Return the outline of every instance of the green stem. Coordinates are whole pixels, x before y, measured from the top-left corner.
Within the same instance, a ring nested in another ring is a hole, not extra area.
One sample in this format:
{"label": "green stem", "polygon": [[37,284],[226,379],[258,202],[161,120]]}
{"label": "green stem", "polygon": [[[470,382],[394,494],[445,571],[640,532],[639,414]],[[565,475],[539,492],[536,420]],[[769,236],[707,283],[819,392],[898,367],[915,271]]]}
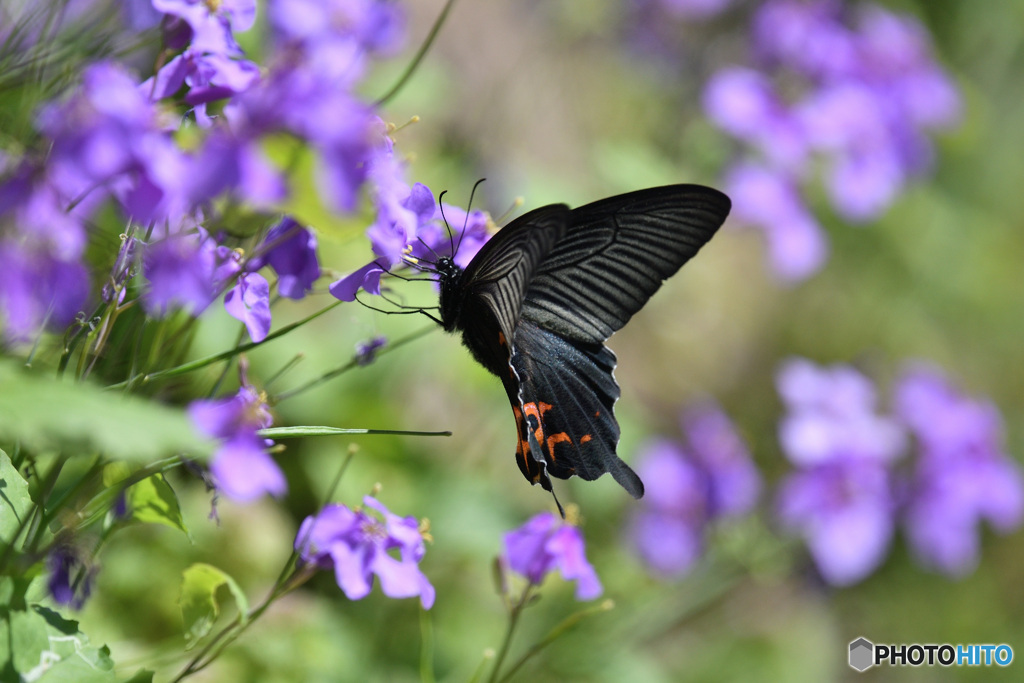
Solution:
{"label": "green stem", "polygon": [[[346,363],[293,389],[281,393],[273,397],[270,403],[275,405],[286,399],[291,398],[298,394],[313,388],[359,366],[357,353]],[[435,325],[430,325],[386,345],[377,352],[377,357],[389,353],[438,329]]]}
{"label": "green stem", "polygon": [[448,0],[431,29],[427,37],[405,71],[393,87],[374,103],[375,107],[379,107],[385,104],[397,94],[414,73],[426,55],[444,23],[453,5],[455,0]]}
{"label": "green stem", "polygon": [[513,635],[520,616],[525,606],[531,595],[534,584],[530,583],[525,588],[519,600],[511,607],[509,615],[509,623],[500,649],[494,664],[491,675],[488,679],[489,683],[496,683],[502,665],[508,653]]}
{"label": "green stem", "polygon": [[531,658],[556,640],[562,635],[573,628],[582,620],[599,613],[608,611],[614,607],[613,601],[605,600],[599,604],[575,613],[565,619],[553,629],[542,639],[529,648],[509,669],[503,677],[499,679],[499,683],[504,683],[510,680],[521,667]]}
{"label": "green stem", "polygon": [[301,320],[286,326],[270,334],[261,342],[252,342],[238,346],[234,348],[171,368],[136,377],[108,386],[107,389],[118,389],[123,388],[139,380],[145,383],[155,380],[179,375],[196,370],[237,355],[264,344],[288,333],[326,313],[342,303],[341,301],[335,301],[326,307]]}

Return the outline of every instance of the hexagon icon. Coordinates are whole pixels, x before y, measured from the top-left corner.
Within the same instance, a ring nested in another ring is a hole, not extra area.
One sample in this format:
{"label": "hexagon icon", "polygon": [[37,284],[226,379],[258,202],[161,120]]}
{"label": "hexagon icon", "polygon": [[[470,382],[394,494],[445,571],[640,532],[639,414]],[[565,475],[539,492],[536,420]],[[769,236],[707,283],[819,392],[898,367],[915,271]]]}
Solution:
{"label": "hexagon icon", "polygon": [[857,671],[862,672],[873,666],[873,643],[862,637],[860,637],[849,644],[849,665]]}

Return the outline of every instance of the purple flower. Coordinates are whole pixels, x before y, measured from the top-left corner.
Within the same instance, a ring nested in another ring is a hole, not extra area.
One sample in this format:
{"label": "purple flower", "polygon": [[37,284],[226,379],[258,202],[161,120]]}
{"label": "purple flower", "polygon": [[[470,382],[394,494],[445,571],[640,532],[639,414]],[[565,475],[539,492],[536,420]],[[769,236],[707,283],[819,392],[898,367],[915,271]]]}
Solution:
{"label": "purple flower", "polygon": [[53,141],[48,170],[48,177],[68,204],[84,197],[102,197],[108,192],[118,199],[126,213],[139,224],[164,219],[178,220],[185,209],[182,185],[185,178],[185,156],[159,126],[153,104],[138,91],[137,83],[119,66],[105,61],[89,66],[84,72],[82,88],[66,102],[46,105],[38,117],[38,129]]}
{"label": "purple flower", "polygon": [[244,273],[238,279],[236,284],[225,296],[224,302],[225,308],[229,314],[244,323],[252,341],[257,343],[263,341],[269,332],[271,325],[271,315],[269,297],[269,285],[264,277],[256,273]]}
{"label": "purple flower", "polygon": [[272,425],[272,418],[266,406],[265,399],[255,388],[247,384],[243,373],[243,384],[234,397],[218,400],[198,400],[191,403],[188,410],[191,421],[201,434],[218,440],[220,444],[213,457],[210,468],[216,487],[230,498],[242,503],[251,501],[265,494],[281,497],[288,489],[282,472],[266,451],[274,442],[259,437],[257,430]]}
{"label": "purple flower", "polygon": [[372,515],[365,509],[351,509],[341,504],[329,504],[317,514],[304,520],[296,536],[295,547],[303,561],[321,568],[334,570],[337,583],[350,600],[359,600],[369,595],[375,575],[379,580],[383,594],[393,598],[420,597],[422,608],[431,609],[435,599],[435,590],[419,569],[419,564],[425,553],[424,537],[415,518],[396,516],[373,497],[367,496],[363,501],[365,506],[378,514]]}
{"label": "purple flower", "polygon": [[604,591],[593,567],[586,560],[583,536],[578,528],[565,523],[549,511],[536,515],[520,528],[505,534],[503,561],[510,569],[523,576],[533,585],[539,585],[550,572],[557,568],[565,581],[577,580],[576,596],[577,600],[589,600],[599,597]]}
{"label": "purple flower", "polygon": [[779,426],[779,439],[786,456],[797,466],[810,466],[848,457],[869,459],[885,463],[892,461],[901,454],[906,437],[896,420],[874,414],[876,399],[874,387],[868,379],[852,367],[839,365],[822,369],[805,359],[795,358],[784,363],[777,375],[778,390],[790,411]]}
{"label": "purple flower", "polygon": [[839,459],[794,472],[784,480],[778,490],[778,515],[784,525],[800,534],[807,544],[816,566],[826,582],[839,586],[854,584],[867,576],[884,560],[894,532],[895,503],[890,473],[884,463],[867,459]]}
{"label": "purple flower", "polygon": [[733,202],[733,216],[735,220],[761,228],[767,242],[770,265],[777,276],[785,282],[794,282],[807,278],[823,266],[827,258],[829,249],[824,231],[804,204],[795,183],[784,174],[756,164],[739,164],[731,170],[725,182]]}
{"label": "purple flower", "polygon": [[67,261],[9,242],[0,242],[0,318],[3,322],[4,336],[14,341],[27,341],[43,330],[44,324],[51,329],[58,330],[68,326],[85,304],[89,291],[89,278],[86,268],[76,261]]}
{"label": "purple flower", "polygon": [[[753,183],[746,160],[730,175],[741,178],[750,198],[735,202],[739,218],[765,229],[776,273],[785,280],[804,280],[821,267],[827,255],[817,224],[799,197],[803,187],[814,182],[814,171],[820,169],[834,211],[853,223],[876,219],[895,201],[911,178],[927,170],[934,154],[927,132],[950,127],[959,120],[960,102],[955,86],[933,59],[926,30],[914,20],[867,3],[851,8],[837,0],[768,0],[755,8],[752,30],[754,67],[726,67],[710,78],[703,97],[705,111],[718,126],[745,144],[747,154],[764,168],[760,183]],[[773,195],[772,201],[757,203],[756,194]]]}
{"label": "purple flower", "polygon": [[435,214],[435,204],[433,194],[424,184],[416,183],[411,189],[404,180],[405,168],[389,147],[375,154],[370,165],[369,178],[374,188],[373,196],[377,211],[377,220],[367,231],[374,253],[384,258],[388,265],[400,264],[408,246],[415,242],[421,227],[433,219]]}
{"label": "purple flower", "polygon": [[282,296],[297,300],[303,298],[320,275],[317,253],[317,240],[312,231],[296,222],[292,217],[286,216],[269,231],[263,242],[263,248],[267,250],[258,261],[249,267],[255,269],[266,263],[270,265],[278,276],[278,291]]}
{"label": "purple flower", "polygon": [[149,285],[143,296],[143,305],[150,315],[162,317],[175,308],[181,308],[193,315],[199,315],[213,300],[217,293],[214,274],[217,264],[216,248],[211,239],[197,233],[180,233],[148,245],[145,252],[143,270]]}
{"label": "purple flower", "polygon": [[761,487],[760,477],[745,446],[728,417],[714,404],[705,404],[685,411],[682,424],[689,437],[689,450],[668,439],[653,440],[640,450],[638,472],[647,485],[645,496],[629,528],[630,539],[642,559],[655,573],[667,577],[681,576],[689,571],[703,553],[707,525],[720,518],[738,516],[749,512],[756,503]]}
{"label": "purple flower", "polygon": [[203,54],[189,48],[183,53],[173,58],[152,77],[138,86],[143,95],[156,101],[172,96],[185,84],[189,89],[184,99],[186,103],[193,105],[197,123],[208,128],[212,122],[206,111],[206,104],[212,101],[228,98],[249,89],[259,78],[259,66],[247,60],[235,59],[219,53]]}
{"label": "purple flower", "polygon": [[391,54],[403,45],[405,33],[405,17],[402,7],[397,3],[378,0],[277,0],[270,8],[271,22],[281,40],[288,44],[300,47],[305,53],[309,63],[329,78],[351,83],[362,76],[366,54]]}
{"label": "purple flower", "polygon": [[793,359],[784,364],[777,374],[777,387],[789,411],[780,424],[779,439],[786,457],[799,468],[782,482],[777,496],[778,514],[784,525],[803,537],[824,580],[835,585],[849,585],[866,577],[884,558],[894,532],[896,504],[890,464],[901,455],[905,437],[897,421],[875,414],[875,390],[869,380],[848,365],[821,369],[805,359]]}
{"label": "purple flower", "polygon": [[679,445],[670,440],[660,439],[649,443],[639,449],[637,470],[639,475],[646,483],[645,496],[629,527],[628,535],[641,559],[657,574],[667,577],[680,576],[688,572],[703,553],[705,527],[710,517],[706,475]]}
{"label": "purple flower", "polygon": [[923,564],[953,576],[965,576],[977,565],[979,554],[978,526],[984,518],[1000,532],[1007,533],[1019,527],[1024,516],[1024,477],[1019,466],[1003,452],[1002,420],[994,404],[965,397],[959,393],[938,370],[925,366],[913,366],[903,373],[896,390],[897,409],[915,436],[920,450],[908,491],[904,520],[910,545]]}
{"label": "purple flower", "polygon": [[356,362],[361,366],[367,366],[373,363],[378,350],[387,345],[387,339],[383,336],[377,336],[365,342],[356,343]]}
{"label": "purple flower", "polygon": [[215,3],[204,0],[152,0],[155,9],[184,20],[193,32],[191,45],[197,52],[231,55],[242,54],[234,37],[233,31],[243,32],[251,28],[255,21],[256,11],[256,0],[219,0]]}
{"label": "purple flower", "polygon": [[56,603],[76,610],[81,609],[91,593],[99,567],[87,565],[80,557],[76,549],[68,546],[58,545],[50,553],[47,560],[50,577],[47,584],[50,594]]}

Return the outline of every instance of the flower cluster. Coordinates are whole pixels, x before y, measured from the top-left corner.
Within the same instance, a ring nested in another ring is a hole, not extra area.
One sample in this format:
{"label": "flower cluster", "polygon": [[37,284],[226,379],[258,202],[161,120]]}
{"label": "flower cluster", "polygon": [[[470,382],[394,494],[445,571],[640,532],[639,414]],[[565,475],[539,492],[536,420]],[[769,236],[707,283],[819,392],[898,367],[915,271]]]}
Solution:
{"label": "flower cluster", "polygon": [[[303,562],[320,568],[334,570],[338,585],[350,600],[360,600],[369,594],[375,577],[379,579],[382,592],[389,597],[400,598],[419,596],[423,609],[431,609],[435,599],[435,590],[419,569],[419,564],[425,553],[424,534],[415,518],[396,516],[373,497],[367,496],[363,500],[364,508],[352,509],[342,504],[328,505],[317,514],[304,519],[296,537],[295,548]],[[397,552],[397,558],[391,554]]]}
{"label": "flower cluster", "polygon": [[687,410],[683,416],[683,427],[689,438],[688,448],[668,439],[653,440],[639,450],[638,468],[640,476],[646,483],[645,496],[629,527],[629,537],[640,557],[657,574],[668,577],[681,576],[689,571],[702,554],[707,527],[718,519],[740,516],[749,512],[755,505],[761,489],[760,477],[745,445],[727,416],[716,405],[706,404]]}
{"label": "flower cluster", "polygon": [[707,114],[722,129],[743,143],[747,153],[726,176],[727,191],[733,200],[735,218],[764,230],[773,271],[784,280],[799,281],[815,273],[827,259],[828,248],[825,234],[803,199],[803,191],[821,168],[826,193],[836,213],[852,223],[876,219],[890,206],[910,179],[927,169],[934,153],[927,133],[952,127],[960,117],[960,99],[954,84],[932,57],[929,37],[918,21],[869,3],[852,7],[837,0],[772,0],[758,5],[753,18],[751,36],[753,66],[730,66],[717,71],[705,88],[703,102]]}
{"label": "flower cluster", "polygon": [[[876,414],[876,392],[869,379],[851,367],[820,368],[801,358],[784,363],[777,378],[779,392],[789,411],[780,424],[779,437],[784,453],[797,469],[781,483],[777,499],[779,516],[785,526],[803,537],[823,578],[832,585],[848,585],[867,577],[884,559],[900,521],[904,523],[912,549],[926,565],[953,576],[963,575],[977,564],[979,520],[988,519],[998,530],[1008,531],[1020,525],[1024,511],[1024,480],[1019,469],[1000,449],[1000,419],[994,406],[960,396],[936,370],[914,367],[905,372],[896,383],[896,416]],[[916,438],[918,452],[911,476],[895,467],[907,452],[907,430]]]}

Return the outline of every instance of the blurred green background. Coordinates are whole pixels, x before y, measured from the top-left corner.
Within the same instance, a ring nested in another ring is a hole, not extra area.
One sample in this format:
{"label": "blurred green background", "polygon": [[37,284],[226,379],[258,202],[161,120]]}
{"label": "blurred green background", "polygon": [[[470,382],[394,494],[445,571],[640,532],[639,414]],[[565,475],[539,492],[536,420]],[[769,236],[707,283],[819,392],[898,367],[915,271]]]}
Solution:
{"label": "blurred green background", "polygon": [[[883,396],[905,360],[921,358],[940,364],[969,394],[992,397],[1006,419],[1008,453],[1024,455],[1024,365],[1019,345],[1024,336],[1024,224],[1024,1],[923,0],[883,4],[919,17],[934,35],[937,55],[961,87],[966,111],[962,127],[939,138],[934,177],[913,184],[881,221],[857,228],[819,210],[833,249],[824,271],[798,286],[783,287],[767,272],[760,235],[729,225],[609,343],[619,357],[621,456],[629,462],[636,447],[651,434],[679,437],[678,412],[696,398],[714,396],[737,423],[770,487],[757,516],[712,535],[707,557],[690,576],[667,584],[649,577],[624,543],[623,521],[635,504],[612,480],[557,482],[562,500],[580,505],[589,555],[616,607],[586,620],[525,667],[519,678],[534,681],[962,680],[1019,679],[1019,668],[873,669],[861,675],[846,667],[846,644],[860,635],[884,643],[1009,643],[1024,657],[1024,533],[999,538],[985,530],[981,568],[961,581],[928,573],[912,563],[901,539],[878,572],[853,588],[830,590],[812,579],[800,548],[780,540],[771,515],[771,483],[787,470],[775,437],[782,409],[773,385],[779,361],[798,354],[820,363],[852,362],[880,383]],[[291,440],[277,459],[287,472],[291,491],[283,501],[219,505],[220,524],[208,520],[209,497],[194,480],[175,479],[195,543],[165,527],[139,526],[120,534],[104,552],[96,593],[79,617],[93,643],[107,643],[126,673],[160,651],[164,675],[176,671],[182,640],[177,595],[181,571],[196,560],[213,563],[236,577],[255,603],[278,576],[301,518],[315,511],[352,442],[359,448],[336,499],[354,505],[379,482],[381,499],[396,514],[430,518],[434,540],[421,567],[437,588],[437,603],[423,621],[418,600],[391,600],[376,591],[361,602],[347,602],[328,572],[280,602],[197,681],[419,681],[424,627],[437,680],[466,681],[503,633],[507,619],[491,578],[491,560],[500,550],[501,534],[552,505],[549,495],[525,483],[514,464],[515,428],[504,392],[454,339],[437,330],[327,384],[280,403],[275,424],[453,431],[451,438],[374,437]],[[641,187],[682,181],[714,185],[733,148],[700,114],[699,90],[715,66],[742,59],[746,27],[729,19],[680,27],[694,46],[690,59],[671,68],[630,55],[620,39],[621,2],[461,0],[417,75],[385,111],[398,126],[416,115],[422,119],[396,133],[398,149],[411,158],[410,177],[464,206],[474,180],[488,177],[474,204],[499,217],[522,195],[524,210],[552,202],[580,203]],[[304,360],[271,386],[272,393],[297,385],[351,359],[356,343],[382,333],[393,340],[432,324],[420,316],[383,316],[351,303],[250,354],[250,377],[259,385],[299,352]],[[370,257],[361,221],[334,222],[302,197],[294,208],[319,230],[323,265],[341,275]],[[571,585],[549,579],[540,602],[525,612],[511,657],[515,658],[576,608]],[[406,64],[444,4],[441,0],[410,2],[409,49],[366,80],[367,95],[380,96]],[[238,324],[219,312],[203,322],[192,351],[196,357],[221,351]],[[275,326],[300,318],[329,303],[325,284],[319,296],[275,309]],[[409,302],[430,303],[435,295],[429,283],[410,283],[400,289]],[[217,370],[194,381],[208,387]]]}

